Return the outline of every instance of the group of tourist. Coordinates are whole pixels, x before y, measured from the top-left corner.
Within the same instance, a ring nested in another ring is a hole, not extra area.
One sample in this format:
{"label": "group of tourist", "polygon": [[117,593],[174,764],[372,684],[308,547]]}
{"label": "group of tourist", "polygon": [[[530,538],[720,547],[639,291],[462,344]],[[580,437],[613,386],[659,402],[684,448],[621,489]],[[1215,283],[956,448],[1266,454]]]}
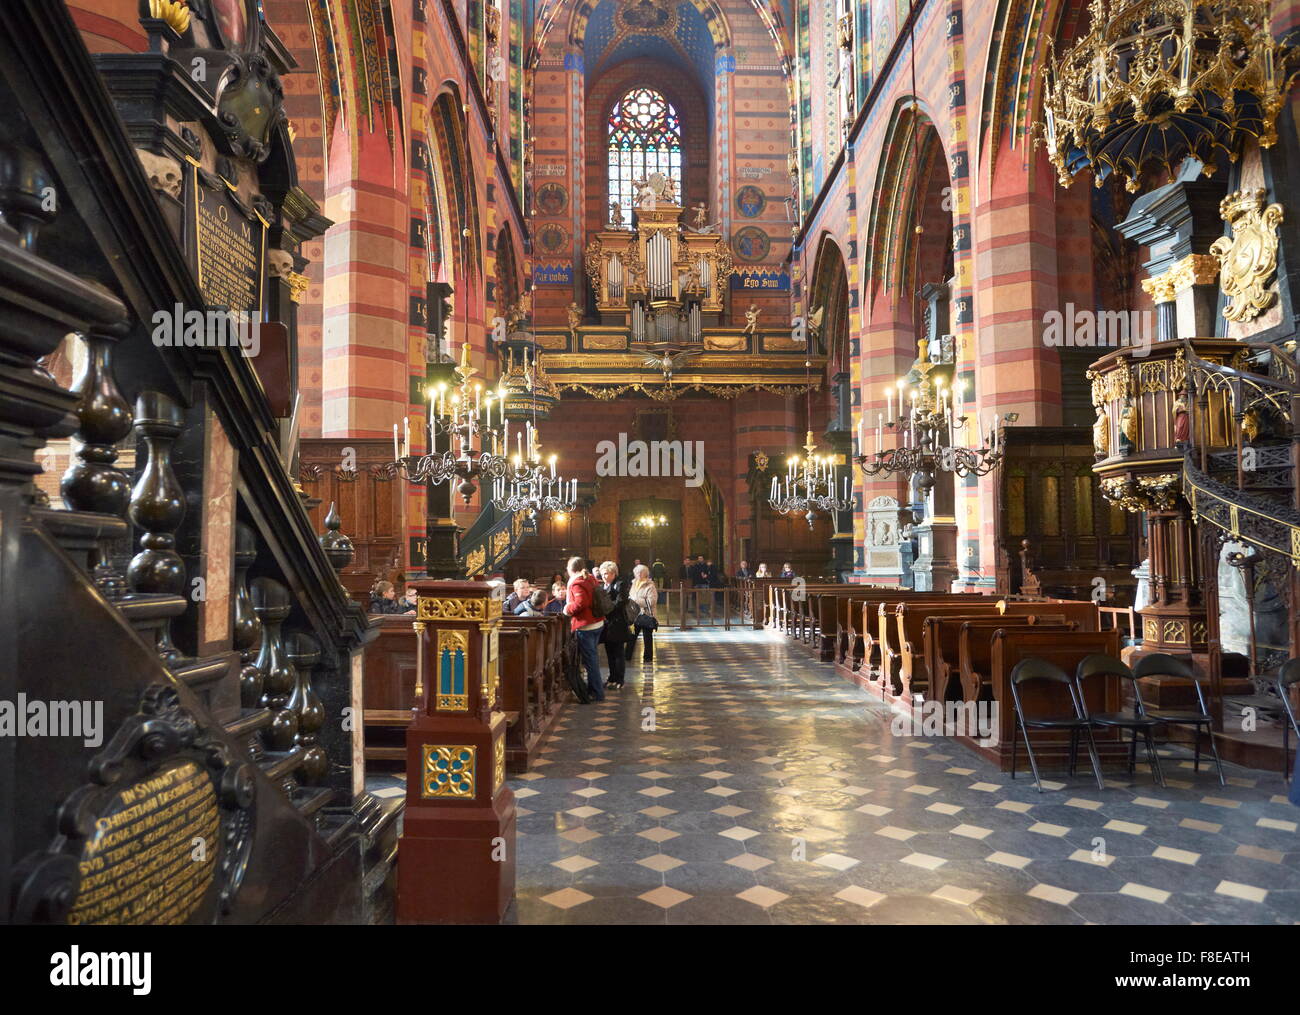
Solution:
{"label": "group of tourist", "polygon": [[[543,616],[554,612],[566,616],[577,641],[579,658],[585,671],[588,696],[593,700],[604,701],[606,688],[624,687],[627,662],[634,657],[637,640],[643,640],[642,661],[653,662],[653,632],[657,627],[656,610],[660,590],[650,576],[650,568],[637,560],[631,578],[621,576],[617,564],[607,560],[598,566],[577,556],[568,561],[567,573],[552,575],[548,589],[535,587],[529,579],[517,578],[503,604],[503,613],[519,616]],[[604,645],[609,678],[603,676],[599,656],[599,646]]]}
{"label": "group of tourist", "polygon": [[[631,578],[621,576],[616,562],[606,560],[597,567],[593,562],[575,556],[568,561],[566,573],[556,572],[540,586],[527,578],[516,578],[501,607],[504,615],[538,617],[554,614],[565,615],[575,636],[591,700],[604,701],[606,688],[623,688],[627,662],[633,658],[638,640],[643,640],[642,662],[653,662],[653,632],[658,626],[655,609],[661,600],[660,584],[665,570],[662,560],[655,559],[653,570],[639,559],[634,562]],[[380,580],[371,588],[369,613],[385,615],[416,615],[417,590],[408,586],[401,597],[392,581]],[[721,588],[726,585],[713,561],[699,555],[685,558],[681,569],[682,585],[694,588]],[[771,578],[767,565],[762,563],[751,573],[748,562],[741,561],[736,578]],[[602,675],[598,647],[604,645],[609,679]],[[795,578],[795,573],[789,562],[783,565],[780,578]],[[492,583],[504,589],[503,580]]]}

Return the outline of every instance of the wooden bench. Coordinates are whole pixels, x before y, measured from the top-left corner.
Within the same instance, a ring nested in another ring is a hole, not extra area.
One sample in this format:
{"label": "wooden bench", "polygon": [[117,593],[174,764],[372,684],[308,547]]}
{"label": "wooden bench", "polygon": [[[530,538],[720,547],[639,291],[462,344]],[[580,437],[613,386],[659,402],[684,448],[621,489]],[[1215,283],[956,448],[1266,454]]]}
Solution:
{"label": "wooden bench", "polygon": [[[881,663],[881,644],[879,636],[879,611],[882,604],[896,604],[902,602],[928,602],[945,603],[953,601],[955,597],[949,593],[919,593],[906,589],[882,589],[862,600],[860,608],[850,611],[850,625],[844,637],[846,648],[846,664],[853,675],[868,679],[879,678]],[[982,602],[982,597],[969,596],[972,602]]]}
{"label": "wooden bench", "polygon": [[[976,740],[967,744],[1009,771],[1015,712],[1010,687],[1010,674],[1017,663],[1026,658],[1041,658],[1057,666],[1072,677],[1079,662],[1089,654],[1100,653],[1118,658],[1120,639],[1118,631],[1079,631],[1043,630],[1027,627],[997,629],[992,635],[989,689],[991,700],[997,703],[998,737],[996,745],[981,746]],[[1067,687],[1036,681],[1021,686],[1020,695],[1028,715],[1069,714],[1072,710]],[[1122,711],[1123,703],[1119,677],[1091,678],[1084,683],[1085,706],[1090,713]],[[1033,734],[1035,750],[1039,757],[1060,760],[1068,751],[1069,733],[1035,730]],[[1114,729],[1093,732],[1103,756],[1123,753],[1125,749]]]}
{"label": "wooden bench", "polygon": [[[923,650],[921,664],[929,692],[928,697],[938,700],[954,700],[967,698],[962,692],[960,656],[961,638],[968,628],[973,632],[983,631],[986,643],[991,637],[992,631],[1000,627],[1015,627],[1054,623],[1065,629],[1075,629],[1074,625],[1066,625],[1061,616],[1019,615],[1006,615],[984,611],[980,613],[928,616],[923,624]],[[914,685],[917,679],[915,669],[912,674]]]}
{"label": "wooden bench", "polygon": [[1091,602],[1050,600],[1012,602],[1005,600],[955,596],[944,602],[900,602],[892,606],[882,605],[879,618],[882,644],[882,668],[886,687],[894,687],[905,696],[924,687],[928,692],[930,671],[924,664],[924,623],[929,617],[1051,615],[1065,622],[1075,622],[1081,631],[1096,631],[1099,624],[1097,605]]}
{"label": "wooden bench", "polygon": [[[566,618],[557,614],[539,618],[503,617],[498,630],[499,705],[507,715],[506,762],[510,771],[526,771],[570,694],[563,678],[565,664],[575,649]],[[363,683],[364,756],[382,767],[401,768],[405,759],[405,732],[415,707],[416,655],[414,617],[388,616],[374,619],[380,633],[366,650]]]}

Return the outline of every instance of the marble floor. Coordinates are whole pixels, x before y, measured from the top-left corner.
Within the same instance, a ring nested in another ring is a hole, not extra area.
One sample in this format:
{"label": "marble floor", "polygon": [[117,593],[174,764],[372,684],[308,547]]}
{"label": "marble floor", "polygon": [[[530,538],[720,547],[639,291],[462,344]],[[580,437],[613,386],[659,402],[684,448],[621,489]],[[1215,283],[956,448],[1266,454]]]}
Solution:
{"label": "marble floor", "polygon": [[1194,775],[1189,753],[1161,748],[1168,788],[1157,787],[1141,768],[1132,782],[1121,772],[1100,792],[1085,763],[1078,777],[1050,776],[1041,795],[1024,772],[1014,781],[951,739],[894,736],[886,707],[770,632],[664,632],[653,665],[630,664],[626,687],[601,704],[569,706],[532,771],[509,782],[518,797],[518,889],[510,920],[523,924],[978,923],[1007,924],[1293,923],[1300,920],[1300,812],[1288,802],[1282,776],[1225,765],[1228,786],[1220,786],[1211,766]]}

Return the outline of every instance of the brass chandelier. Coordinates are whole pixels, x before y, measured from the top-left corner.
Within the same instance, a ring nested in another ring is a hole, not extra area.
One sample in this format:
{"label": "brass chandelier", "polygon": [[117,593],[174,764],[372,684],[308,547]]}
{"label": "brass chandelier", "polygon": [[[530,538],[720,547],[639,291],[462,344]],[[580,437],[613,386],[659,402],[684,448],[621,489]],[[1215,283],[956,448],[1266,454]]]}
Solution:
{"label": "brass chandelier", "polygon": [[1090,0],[1091,29],[1058,57],[1050,44],[1046,69],[1043,120],[1034,131],[1046,148],[1063,187],[1083,168],[1092,166],[1098,187],[1112,171],[1126,180],[1126,190],[1137,191],[1143,166],[1152,162],[1173,174],[1186,157],[1196,158],[1212,175],[1217,151],[1236,161],[1241,136],[1255,137],[1265,149],[1277,142],[1275,120],[1299,71],[1297,48],[1279,43],[1271,33],[1269,0]]}

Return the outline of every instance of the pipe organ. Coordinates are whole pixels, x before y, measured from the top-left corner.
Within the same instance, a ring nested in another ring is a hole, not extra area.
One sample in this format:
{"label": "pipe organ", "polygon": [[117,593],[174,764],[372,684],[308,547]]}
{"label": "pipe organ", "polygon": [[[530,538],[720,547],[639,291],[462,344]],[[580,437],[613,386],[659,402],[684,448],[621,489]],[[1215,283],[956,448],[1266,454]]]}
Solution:
{"label": "pipe organ", "polygon": [[[730,277],[734,270],[730,249],[720,235],[688,231],[681,222],[682,209],[676,198],[676,182],[654,173],[648,180],[639,182],[634,227],[630,229],[615,225],[592,235],[585,250],[585,268],[596,295],[597,308],[606,324],[622,324],[631,330],[634,341],[700,340],[704,314],[722,313]],[[657,337],[671,331],[673,339]]]}

